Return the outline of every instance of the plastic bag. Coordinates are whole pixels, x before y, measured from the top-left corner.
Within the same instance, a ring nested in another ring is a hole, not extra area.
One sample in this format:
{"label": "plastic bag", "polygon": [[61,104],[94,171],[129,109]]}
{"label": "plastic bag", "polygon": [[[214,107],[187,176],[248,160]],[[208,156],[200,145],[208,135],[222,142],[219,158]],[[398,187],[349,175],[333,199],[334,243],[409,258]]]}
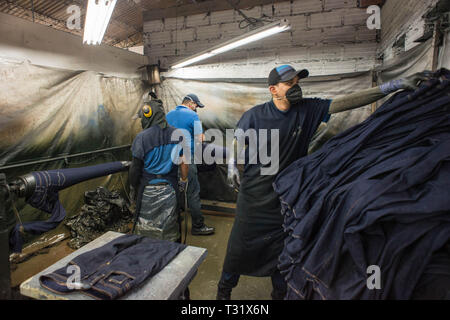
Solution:
{"label": "plastic bag", "polygon": [[142,201],[135,233],[141,235],[156,239],[172,241],[177,241],[180,236],[179,223],[177,207],[177,199],[175,191],[171,185],[167,184],[168,185],[149,185],[145,187],[142,197]]}

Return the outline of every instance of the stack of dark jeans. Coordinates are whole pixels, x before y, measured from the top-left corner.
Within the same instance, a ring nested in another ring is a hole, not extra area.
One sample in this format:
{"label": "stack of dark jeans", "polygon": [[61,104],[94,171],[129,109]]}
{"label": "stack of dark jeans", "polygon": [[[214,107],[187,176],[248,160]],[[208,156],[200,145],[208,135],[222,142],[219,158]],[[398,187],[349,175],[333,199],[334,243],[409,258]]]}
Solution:
{"label": "stack of dark jeans", "polygon": [[[437,72],[431,80],[422,84],[418,90],[400,92],[385,103],[366,121],[340,134],[329,141],[318,151],[297,161],[280,173],[274,184],[275,191],[280,195],[285,231],[288,233],[278,266],[288,285],[287,299],[407,299],[448,298],[450,288],[450,72],[444,69]],[[374,278],[373,265],[379,270],[380,288],[370,286]],[[427,289],[427,283],[440,286]]]}

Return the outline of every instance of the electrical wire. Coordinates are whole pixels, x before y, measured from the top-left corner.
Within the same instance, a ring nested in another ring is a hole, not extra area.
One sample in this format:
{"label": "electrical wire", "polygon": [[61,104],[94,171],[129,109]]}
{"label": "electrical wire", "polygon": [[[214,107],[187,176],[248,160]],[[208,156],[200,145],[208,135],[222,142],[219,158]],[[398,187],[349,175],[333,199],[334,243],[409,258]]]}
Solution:
{"label": "electrical wire", "polygon": [[[264,14],[259,18],[255,18],[246,16],[237,6],[239,5],[240,1],[241,0],[238,1],[236,5],[230,0],[226,0],[234,10],[238,12],[244,19],[239,22],[239,28],[241,29],[245,29],[251,26],[255,27],[259,27],[263,25],[265,22],[270,23],[274,20]],[[244,25],[245,21],[247,23]]]}

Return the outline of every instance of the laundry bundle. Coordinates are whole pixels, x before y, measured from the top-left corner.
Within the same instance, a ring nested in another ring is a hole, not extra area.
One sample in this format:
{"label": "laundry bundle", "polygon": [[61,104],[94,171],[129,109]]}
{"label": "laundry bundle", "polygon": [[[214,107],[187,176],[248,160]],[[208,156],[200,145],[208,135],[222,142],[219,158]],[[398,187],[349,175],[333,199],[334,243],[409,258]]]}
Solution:
{"label": "laundry bundle", "polygon": [[392,97],[364,122],[334,137],[316,152],[295,162],[279,174],[273,185],[280,198],[284,220],[283,226],[287,236],[278,266],[288,284],[287,299],[401,299],[450,297],[450,71],[441,69],[414,91],[402,91]]}

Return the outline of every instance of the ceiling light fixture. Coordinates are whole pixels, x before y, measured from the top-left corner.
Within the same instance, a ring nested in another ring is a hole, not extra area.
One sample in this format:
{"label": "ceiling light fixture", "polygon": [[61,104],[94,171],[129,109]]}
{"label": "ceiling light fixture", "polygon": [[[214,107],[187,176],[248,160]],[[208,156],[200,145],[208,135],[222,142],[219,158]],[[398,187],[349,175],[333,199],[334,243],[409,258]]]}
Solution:
{"label": "ceiling light fixture", "polygon": [[257,29],[228,41],[223,44],[219,45],[176,63],[172,68],[181,68],[211,57],[225,52],[247,44],[270,36],[290,29],[291,28],[288,20],[285,19],[278,21]]}
{"label": "ceiling light fixture", "polygon": [[103,38],[111,17],[113,11],[116,4],[117,0],[89,0],[88,4],[86,17],[84,29],[84,37],[83,42],[89,45],[94,45],[101,44]]}

